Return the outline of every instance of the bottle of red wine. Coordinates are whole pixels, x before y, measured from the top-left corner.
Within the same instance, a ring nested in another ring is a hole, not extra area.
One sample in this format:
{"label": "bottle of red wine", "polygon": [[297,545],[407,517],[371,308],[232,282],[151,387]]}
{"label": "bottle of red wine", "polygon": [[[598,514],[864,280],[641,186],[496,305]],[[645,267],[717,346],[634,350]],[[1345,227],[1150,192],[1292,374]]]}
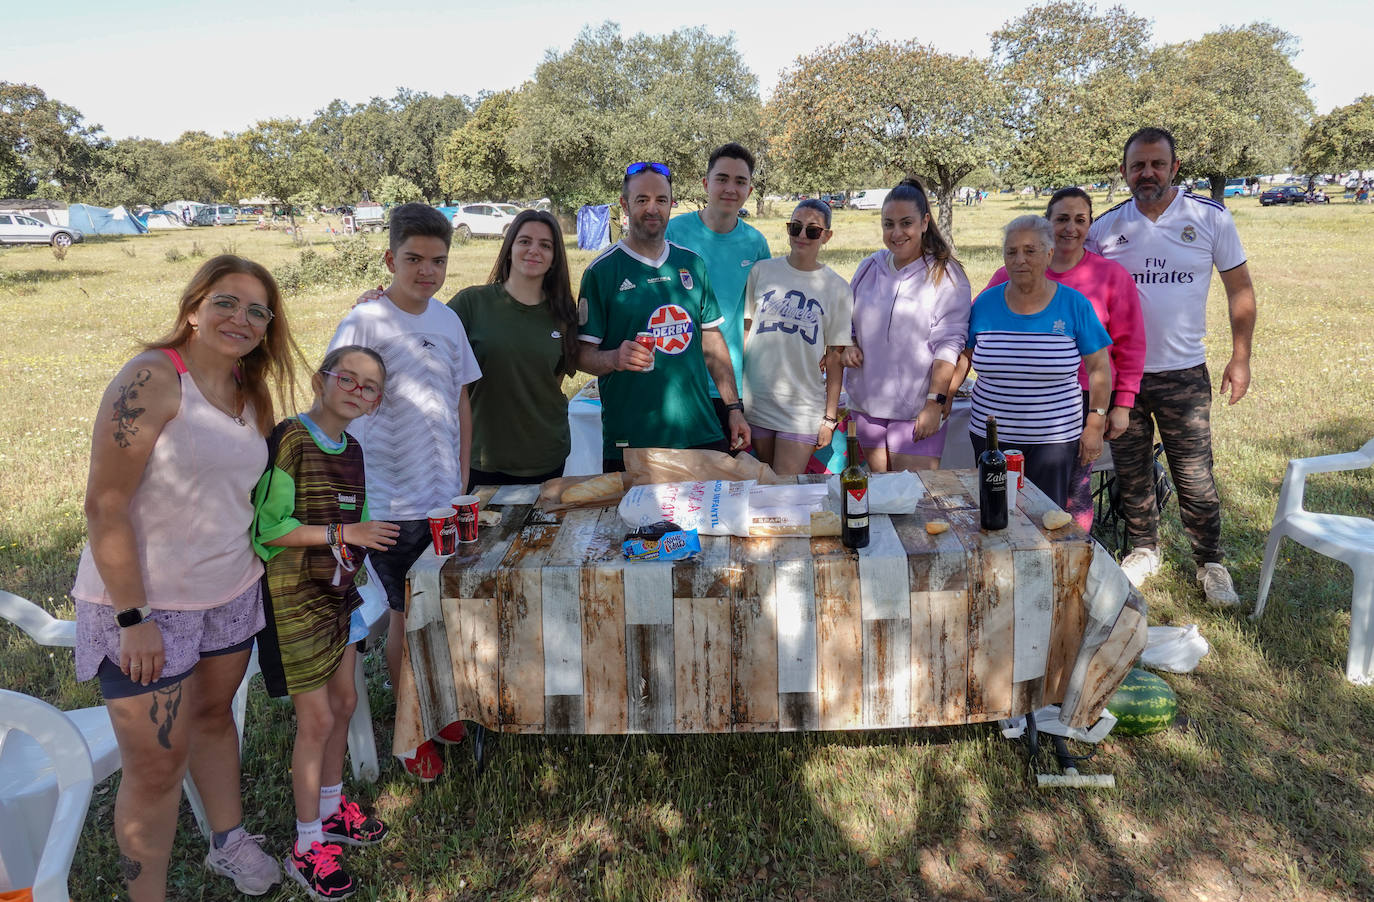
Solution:
{"label": "bottle of red wine", "polygon": [[989,416],[986,422],[986,434],[987,446],[978,459],[980,502],[980,520],[982,530],[1004,530],[1008,524],[1007,471],[1006,458],[998,448],[997,427],[995,417]]}
{"label": "bottle of red wine", "polygon": [[867,475],[859,465],[860,451],[856,434],[855,422],[851,419],[848,425],[847,438],[848,465],[840,474],[841,504],[842,508],[841,539],[844,546],[851,549],[867,547],[870,539],[868,485]]}

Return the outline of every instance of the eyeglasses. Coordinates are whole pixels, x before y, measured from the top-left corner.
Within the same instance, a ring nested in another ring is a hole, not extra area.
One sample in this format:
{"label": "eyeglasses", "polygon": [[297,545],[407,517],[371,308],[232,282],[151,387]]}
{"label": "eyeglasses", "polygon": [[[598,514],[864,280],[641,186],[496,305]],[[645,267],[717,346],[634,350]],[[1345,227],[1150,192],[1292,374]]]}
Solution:
{"label": "eyeglasses", "polygon": [[[239,310],[243,303],[238,297],[226,294],[218,294],[207,298],[214,309],[226,318],[232,318]],[[246,317],[250,323],[264,328],[271,322],[275,315],[267,306],[250,302],[246,307]]]}
{"label": "eyeglasses", "polygon": [[635,162],[626,167],[626,176],[632,176],[648,170],[655,172],[671,180],[671,173],[669,167],[665,164],[654,162]]}
{"label": "eyeglasses", "polygon": [[804,225],[800,222],[794,220],[786,223],[786,230],[789,235],[793,237],[799,237],[804,231],[807,238],[812,240],[816,240],[822,237],[826,229],[821,226],[813,224]]}
{"label": "eyeglasses", "polygon": [[320,370],[322,374],[334,377],[339,388],[347,392],[356,393],[364,400],[370,402],[377,400],[383,391],[376,386],[359,383],[356,379],[349,375],[333,371]]}

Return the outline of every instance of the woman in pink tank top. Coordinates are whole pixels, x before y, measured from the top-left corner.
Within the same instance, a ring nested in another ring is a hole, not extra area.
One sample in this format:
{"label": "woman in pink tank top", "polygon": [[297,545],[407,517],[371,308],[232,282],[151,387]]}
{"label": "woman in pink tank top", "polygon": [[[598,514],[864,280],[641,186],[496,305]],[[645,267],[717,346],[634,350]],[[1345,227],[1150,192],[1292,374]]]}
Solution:
{"label": "woman in pink tank top", "polygon": [[133,900],[163,900],[184,774],[190,767],[215,835],[206,865],[233,880],[241,892],[260,895],[281,878],[277,865],[242,828],[238,738],[230,707],[263,617],[259,585],[262,568],[250,546],[251,492],[266,463],[265,437],[277,419],[268,379],[289,390],[295,383],[291,355],[299,356],[289,332],[278,286],[264,267],[236,256],[222,255],[203,264],[183,292],[173,329],[125,365],[104,393],[94,426],[86,502],[89,536],[72,593],[77,602],[77,678],[98,676],[122,756],[123,774],[114,811],[122,877]]}

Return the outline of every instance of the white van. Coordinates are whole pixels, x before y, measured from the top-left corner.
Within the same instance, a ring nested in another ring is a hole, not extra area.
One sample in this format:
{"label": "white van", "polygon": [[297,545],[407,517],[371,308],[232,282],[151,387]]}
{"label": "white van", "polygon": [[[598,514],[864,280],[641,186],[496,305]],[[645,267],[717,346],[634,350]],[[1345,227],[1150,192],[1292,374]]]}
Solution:
{"label": "white van", "polygon": [[891,189],[883,188],[860,190],[851,197],[847,205],[849,209],[862,210],[879,210]]}
{"label": "white van", "polygon": [[206,226],[219,225],[232,225],[238,223],[237,212],[233,206],[225,205],[208,205],[197,210],[192,221],[194,225]]}

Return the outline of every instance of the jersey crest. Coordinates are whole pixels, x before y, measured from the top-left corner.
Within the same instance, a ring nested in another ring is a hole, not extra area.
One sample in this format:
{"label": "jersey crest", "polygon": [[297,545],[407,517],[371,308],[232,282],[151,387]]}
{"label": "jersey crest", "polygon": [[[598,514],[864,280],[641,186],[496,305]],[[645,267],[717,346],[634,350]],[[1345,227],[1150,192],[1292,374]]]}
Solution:
{"label": "jersey crest", "polygon": [[[691,343],[695,329],[691,316],[684,308],[676,304],[666,304],[657,308],[650,316],[648,322],[648,329],[655,337],[657,349],[662,352],[677,356],[687,350]],[[684,280],[690,280],[690,276],[683,270]]]}
{"label": "jersey crest", "polygon": [[684,288],[689,291],[693,289],[693,279],[691,273],[685,268],[680,268],[679,271],[680,280]]}

